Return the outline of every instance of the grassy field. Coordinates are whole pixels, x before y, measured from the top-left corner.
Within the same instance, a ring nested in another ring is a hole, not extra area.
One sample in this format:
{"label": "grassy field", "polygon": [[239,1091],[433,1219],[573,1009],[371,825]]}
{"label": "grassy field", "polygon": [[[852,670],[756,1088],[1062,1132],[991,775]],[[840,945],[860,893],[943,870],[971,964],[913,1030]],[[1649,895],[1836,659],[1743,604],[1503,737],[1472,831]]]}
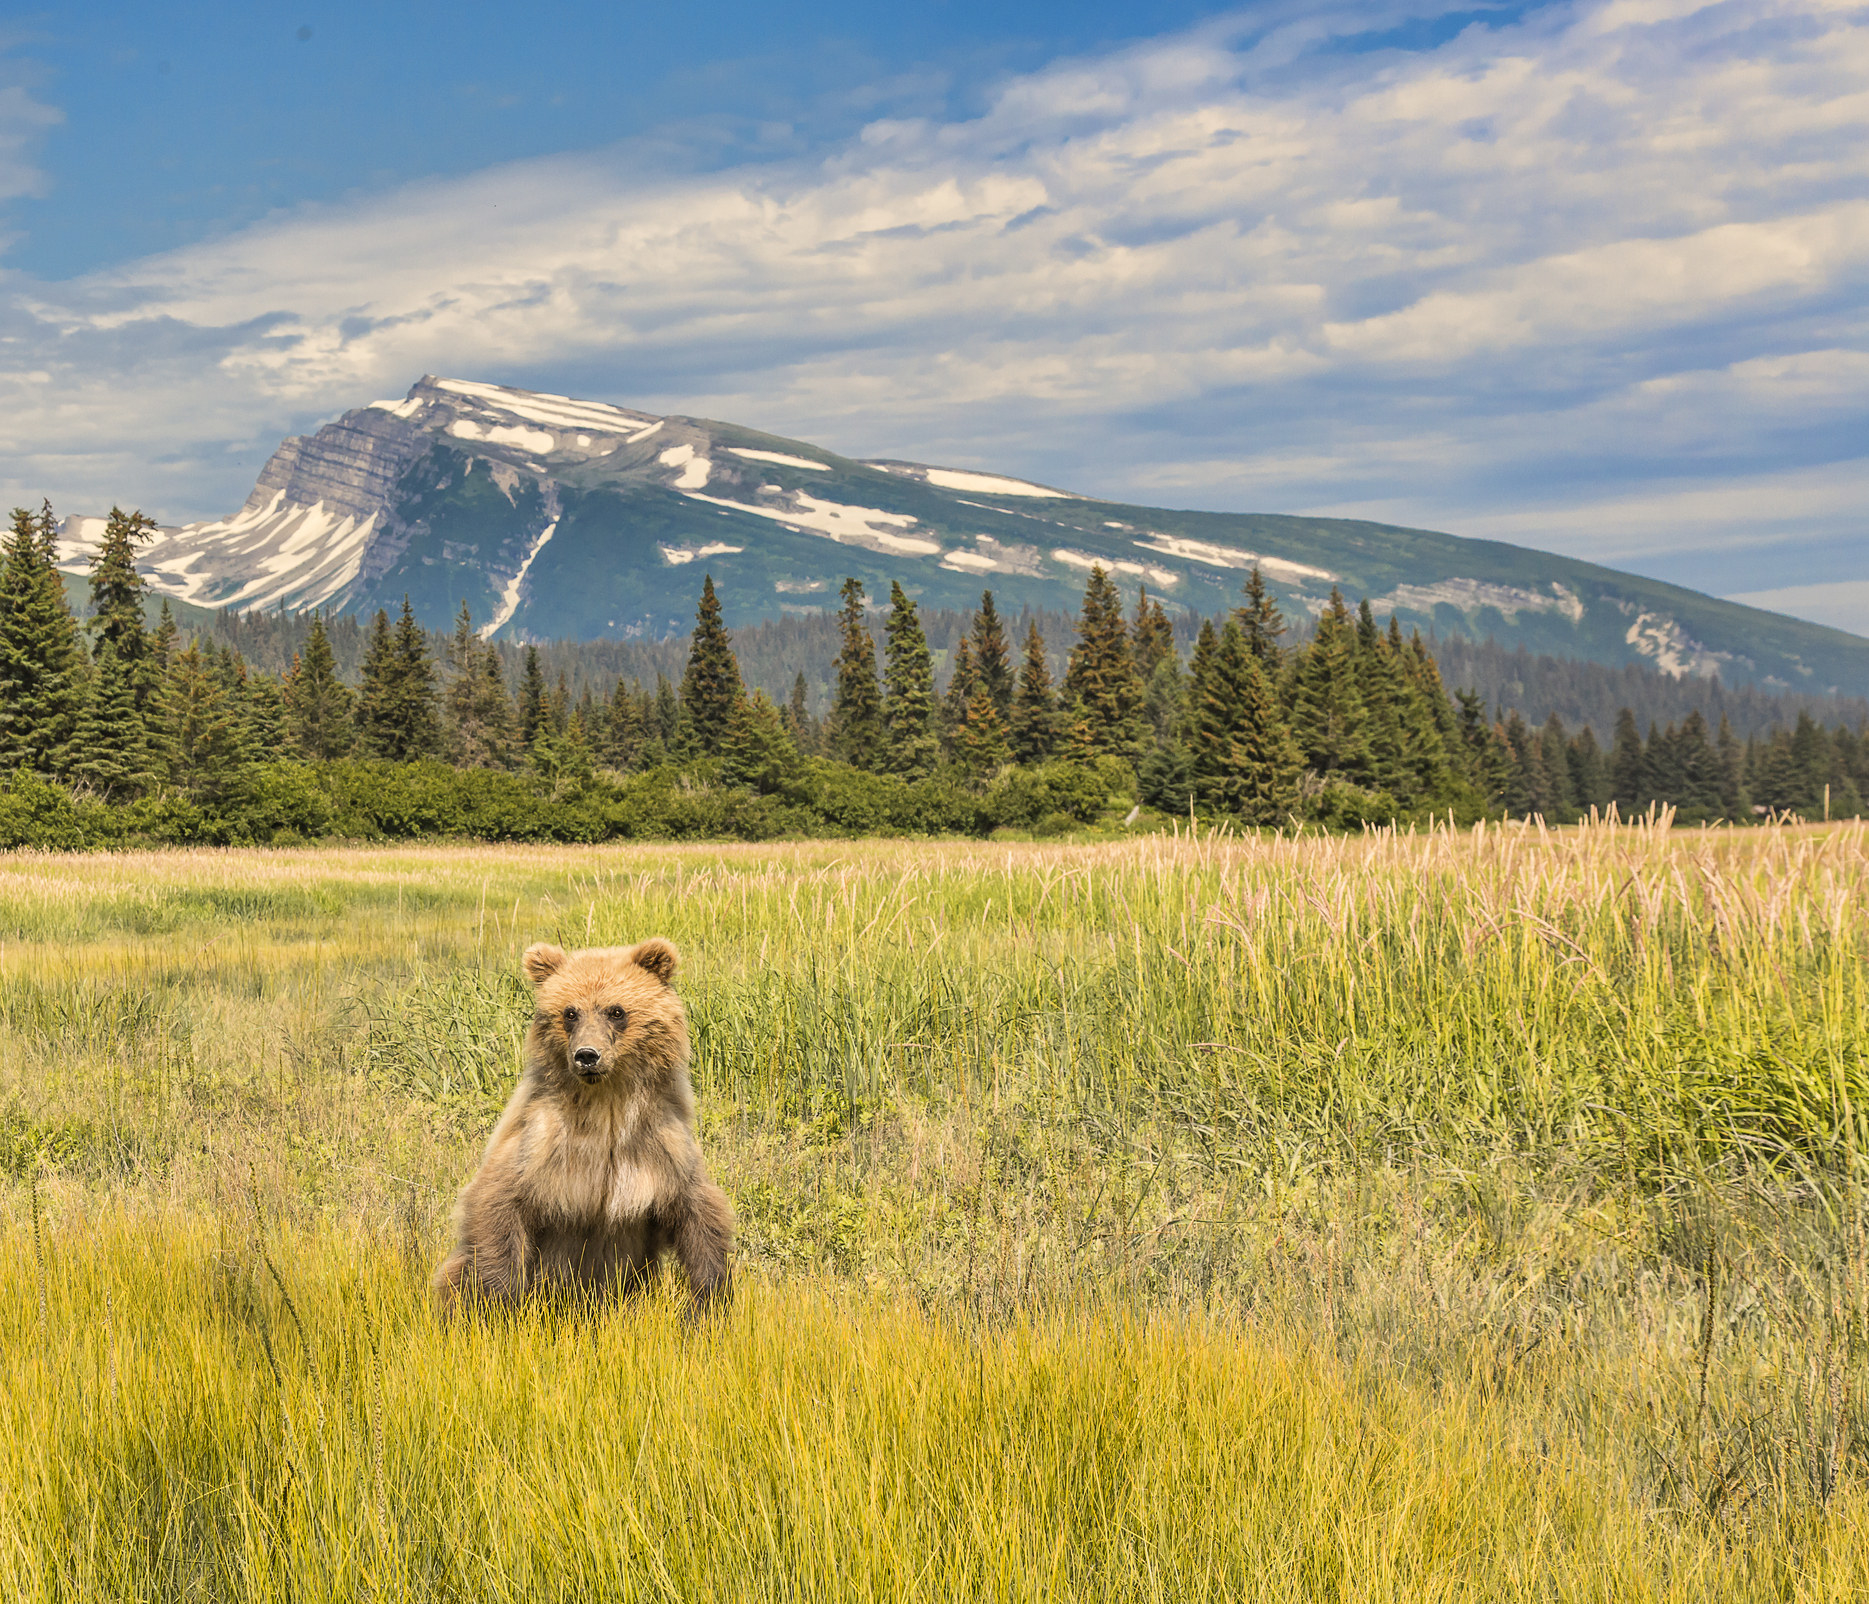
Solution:
{"label": "grassy field", "polygon": [[[1635,828],[1073,846],[884,843],[716,848],[299,850],[0,860],[0,1593],[27,1599],[623,1598],[1824,1599],[1868,1594],[1869,1216],[1869,831],[1850,826],[1717,832]],[[684,949],[705,1149],[740,1213],[739,1295],[729,1316],[690,1334],[673,1299],[443,1325],[424,1295],[452,1202],[510,1085],[528,1001],[515,962],[528,942],[609,943],[656,933]]]}

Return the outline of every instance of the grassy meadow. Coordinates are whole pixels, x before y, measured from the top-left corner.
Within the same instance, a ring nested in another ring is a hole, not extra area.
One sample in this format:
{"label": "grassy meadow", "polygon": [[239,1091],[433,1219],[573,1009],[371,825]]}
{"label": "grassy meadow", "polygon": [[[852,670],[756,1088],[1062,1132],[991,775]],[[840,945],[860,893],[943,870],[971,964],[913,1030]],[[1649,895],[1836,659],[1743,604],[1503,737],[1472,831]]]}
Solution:
{"label": "grassy meadow", "polygon": [[[1869,1595],[1869,1211],[1869,831],[1860,825],[1679,832],[1654,824],[1302,839],[1162,838],[1104,844],[863,843],[714,847],[303,849],[0,858],[0,1588],[18,1599],[1840,1599]],[[511,1084],[528,1002],[516,958],[529,942],[618,943],[660,932],[683,949],[704,1149],[740,1215],[738,1296],[729,1315],[688,1331],[675,1288],[608,1311],[531,1308],[491,1322],[439,1322],[424,1293],[453,1201]]]}

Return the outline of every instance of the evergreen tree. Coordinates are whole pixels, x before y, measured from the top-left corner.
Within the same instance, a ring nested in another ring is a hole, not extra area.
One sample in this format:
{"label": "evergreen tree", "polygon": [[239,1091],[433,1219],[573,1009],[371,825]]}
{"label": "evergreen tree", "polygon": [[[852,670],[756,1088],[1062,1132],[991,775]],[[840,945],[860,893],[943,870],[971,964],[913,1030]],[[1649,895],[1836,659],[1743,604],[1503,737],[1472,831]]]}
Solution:
{"label": "evergreen tree", "polygon": [[1721,814],[1730,821],[1739,822],[1750,817],[1750,802],[1744,785],[1745,751],[1736,738],[1727,715],[1722,712],[1716,743]]}
{"label": "evergreen tree", "polygon": [[1681,771],[1681,786],[1673,798],[1684,822],[1706,822],[1725,815],[1722,799],[1723,786],[1720,756],[1709,736],[1703,714],[1695,708],[1684,721],[1675,742],[1675,755]]}
{"label": "evergreen tree", "polygon": [[1663,733],[1651,722],[1644,753],[1644,769],[1645,788],[1651,801],[1677,805],[1685,790],[1686,782],[1684,767],[1680,760],[1676,729],[1671,723]]}
{"label": "evergreen tree", "polygon": [[[135,677],[142,673],[149,655],[143,604],[146,587],[135,565],[135,548],[156,526],[154,521],[139,511],[127,515],[113,506],[91,571],[91,631],[99,652],[106,641],[113,647],[117,661]],[[138,705],[140,710],[145,688],[138,686]]]}
{"label": "evergreen tree", "polygon": [[804,674],[801,669],[795,675],[790,697],[784,712],[788,731],[801,754],[816,754],[819,744],[818,720],[809,711],[809,688]]}
{"label": "evergreen tree", "polygon": [[226,799],[256,758],[256,749],[245,728],[232,668],[210,647],[205,653],[197,640],[176,656],[170,677],[173,741],[173,770],[176,781],[195,799],[210,808]]}
{"label": "evergreen tree", "polygon": [[1254,563],[1244,587],[1245,604],[1234,612],[1250,648],[1271,681],[1276,684],[1284,662],[1284,649],[1281,642],[1288,629],[1282,615],[1267,589],[1259,565]]}
{"label": "evergreen tree", "polygon": [[942,703],[940,722],[944,747],[950,757],[958,757],[959,741],[968,720],[975,690],[980,681],[970,635],[962,632],[957,642],[953,667]]}
{"label": "evergreen tree", "polygon": [[1826,730],[1805,710],[1801,710],[1790,739],[1788,783],[1785,788],[1786,800],[1782,805],[1808,819],[1823,818],[1832,765],[1832,753]]}
{"label": "evergreen tree", "polygon": [[1501,807],[1511,778],[1510,756],[1496,728],[1486,722],[1484,699],[1478,691],[1462,690],[1455,693],[1459,708],[1457,719],[1459,749],[1467,777],[1487,808]]}
{"label": "evergreen tree", "polygon": [[295,657],[285,687],[286,733],[290,748],[300,757],[323,761],[348,754],[354,740],[353,695],[338,677],[337,667],[322,615],[313,612],[303,651]]}
{"label": "evergreen tree", "polygon": [[1516,710],[1508,716],[1500,734],[1512,762],[1503,800],[1508,817],[1529,818],[1535,815],[1551,820],[1555,811],[1551,777],[1545,763],[1543,737],[1529,728]]}
{"label": "evergreen tree", "polygon": [[836,663],[836,690],[826,738],[832,756],[859,768],[874,769],[882,758],[882,720],[881,695],[877,679],[875,643],[864,623],[864,587],[856,578],[846,578],[841,591],[843,606],[839,616],[843,645]]}
{"label": "evergreen tree", "polygon": [[78,718],[72,744],[71,775],[75,781],[92,789],[107,801],[123,801],[142,794],[160,782],[158,767],[148,749],[146,729],[137,705],[139,675],[119,658],[113,640],[107,636],[100,640],[84,706]]}
{"label": "evergreen tree", "polygon": [[1593,808],[1600,813],[1607,807],[1611,793],[1608,768],[1593,731],[1587,725],[1568,744],[1566,759],[1570,775],[1571,793],[1580,815],[1587,814]]}
{"label": "evergreen tree", "polygon": [[0,765],[9,770],[23,766],[51,776],[66,773],[71,757],[71,743],[85,699],[84,659],[62,581],[47,554],[41,526],[51,522],[49,505],[40,519],[16,507],[0,573]]}
{"label": "evergreen tree", "polygon": [[680,722],[680,702],[673,685],[659,671],[653,705],[655,730],[664,746],[673,746],[677,738]]}
{"label": "evergreen tree", "polygon": [[554,686],[546,699],[546,721],[549,732],[555,737],[563,736],[568,730],[572,710],[569,686],[565,672],[561,670]]}
{"label": "evergreen tree", "polygon": [[549,733],[549,695],[536,645],[528,644],[525,651],[522,682],[519,691],[519,732],[521,744],[529,753],[542,734]]}
{"label": "evergreen tree", "polygon": [[1190,672],[1190,763],[1194,794],[1207,808],[1257,824],[1279,823],[1296,808],[1303,760],[1285,719],[1275,689],[1237,620],[1230,617],[1216,637],[1210,621],[1205,621]]}
{"label": "evergreen tree", "polygon": [[1651,798],[1646,758],[1641,737],[1632,711],[1625,706],[1618,713],[1609,761],[1609,779],[1613,798],[1622,817],[1626,819],[1636,816],[1646,809]]}
{"label": "evergreen tree", "polygon": [[1140,589],[1130,634],[1131,652],[1138,677],[1145,687],[1159,664],[1174,655],[1173,631],[1158,601],[1149,597],[1145,585]]}
{"label": "evergreen tree", "polygon": [[401,762],[436,755],[441,745],[434,667],[428,654],[426,636],[415,618],[409,596],[405,594],[394,637],[395,692],[391,710],[398,736],[394,743],[386,739],[387,731],[380,727],[376,733],[379,750]]}
{"label": "evergreen tree", "polygon": [[1539,737],[1539,756],[1547,776],[1549,789],[1546,816],[1550,822],[1574,823],[1580,812],[1571,782],[1569,737],[1559,716],[1554,712],[1549,717]]}
{"label": "evergreen tree", "polygon": [[1053,755],[1061,734],[1061,715],[1037,621],[1031,621],[1011,715],[1009,733],[1015,760],[1025,764],[1041,763]]}
{"label": "evergreen tree", "polygon": [[774,794],[784,789],[800,772],[803,762],[780,711],[762,689],[736,704],[724,741],[722,774],[728,783],[747,786],[760,794]]}
{"label": "evergreen tree", "polygon": [[976,670],[986,686],[1002,724],[1009,724],[1015,685],[1004,628],[996,609],[993,592],[983,591],[980,609],[974,617],[972,629],[972,654]]}
{"label": "evergreen tree", "polygon": [[961,767],[976,780],[985,780],[1011,759],[1011,748],[1005,725],[984,674],[973,677],[973,692],[953,741],[955,756]]}
{"label": "evergreen tree", "polygon": [[1131,653],[1118,592],[1100,564],[1091,569],[1078,628],[1078,641],[1071,653],[1063,687],[1063,700],[1072,706],[1072,728],[1078,725],[1076,704],[1083,703],[1091,745],[1098,754],[1112,754],[1132,760],[1140,755],[1140,719],[1142,688]]}
{"label": "evergreen tree", "polygon": [[609,766],[626,773],[638,764],[646,741],[645,719],[640,698],[629,684],[619,677],[613,689],[605,721],[604,738],[600,745],[602,757]]}
{"label": "evergreen tree", "polygon": [[745,697],[739,666],[722,620],[722,609],[709,574],[705,578],[679,698],[691,721],[694,740],[701,756],[720,756],[736,704]]}
{"label": "evergreen tree", "polygon": [[1291,716],[1292,732],[1309,767],[1319,775],[1336,775],[1361,786],[1373,783],[1373,767],[1358,674],[1357,626],[1339,590],[1333,589],[1328,605],[1320,616],[1314,638],[1296,655]]}
{"label": "evergreen tree", "polygon": [[448,678],[444,698],[446,725],[445,747],[449,760],[458,767],[490,767],[480,713],[482,685],[480,670],[481,645],[473,629],[470,606],[464,600],[456,617],[456,628],[447,648]]}
{"label": "evergreen tree", "polygon": [[528,755],[528,764],[554,800],[564,800],[582,795],[595,777],[596,760],[580,711],[574,710],[567,715],[563,730],[544,729]]}
{"label": "evergreen tree", "polygon": [[889,771],[911,779],[925,776],[933,767],[940,748],[936,734],[932,659],[915,605],[898,583],[891,583],[891,609],[886,625],[883,720],[885,735],[885,760]]}

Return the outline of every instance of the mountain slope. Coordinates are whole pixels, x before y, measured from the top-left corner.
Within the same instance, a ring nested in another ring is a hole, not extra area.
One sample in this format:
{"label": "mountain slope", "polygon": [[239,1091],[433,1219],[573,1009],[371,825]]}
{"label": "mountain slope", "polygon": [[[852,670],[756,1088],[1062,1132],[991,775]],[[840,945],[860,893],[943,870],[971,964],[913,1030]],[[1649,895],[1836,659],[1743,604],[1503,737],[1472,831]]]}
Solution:
{"label": "mountain slope", "polygon": [[[968,606],[990,585],[1004,606],[1073,607],[1093,562],[1179,608],[1212,614],[1233,605],[1254,561],[1288,612],[1316,612],[1334,585],[1413,626],[1612,664],[1642,660],[1670,672],[1816,692],[1869,693],[1869,640],[1574,560],[1497,543],[1350,520],[1172,511],[1104,502],[1002,476],[884,460],[865,462],[723,422],[646,412],[480,383],[425,376],[402,401],[377,401],[280,447],[233,518],[160,531],[141,556],[155,589],[201,607],[374,609],[410,596],[423,623],[444,628],[464,600],[486,633],[509,639],[657,638],[689,628],[702,571],[713,573],[731,624],[833,606],[844,575],[860,577],[877,599],[895,578],[924,605]],[[68,520],[60,560],[72,571],[88,563],[102,520]]]}

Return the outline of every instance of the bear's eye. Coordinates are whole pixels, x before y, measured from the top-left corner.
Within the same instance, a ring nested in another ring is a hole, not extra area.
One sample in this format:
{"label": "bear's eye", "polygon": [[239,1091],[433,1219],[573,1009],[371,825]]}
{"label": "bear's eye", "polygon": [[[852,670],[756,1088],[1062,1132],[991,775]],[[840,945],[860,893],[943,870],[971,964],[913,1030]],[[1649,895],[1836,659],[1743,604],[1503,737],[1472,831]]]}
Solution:
{"label": "bear's eye", "polygon": [[621,1027],[627,1017],[624,1008],[611,1004],[605,1011],[608,1018],[612,1024]]}
{"label": "bear's eye", "polygon": [[574,1025],[577,1021],[579,1017],[579,1010],[574,1007],[569,1007],[564,1010],[564,1020],[567,1025]]}

